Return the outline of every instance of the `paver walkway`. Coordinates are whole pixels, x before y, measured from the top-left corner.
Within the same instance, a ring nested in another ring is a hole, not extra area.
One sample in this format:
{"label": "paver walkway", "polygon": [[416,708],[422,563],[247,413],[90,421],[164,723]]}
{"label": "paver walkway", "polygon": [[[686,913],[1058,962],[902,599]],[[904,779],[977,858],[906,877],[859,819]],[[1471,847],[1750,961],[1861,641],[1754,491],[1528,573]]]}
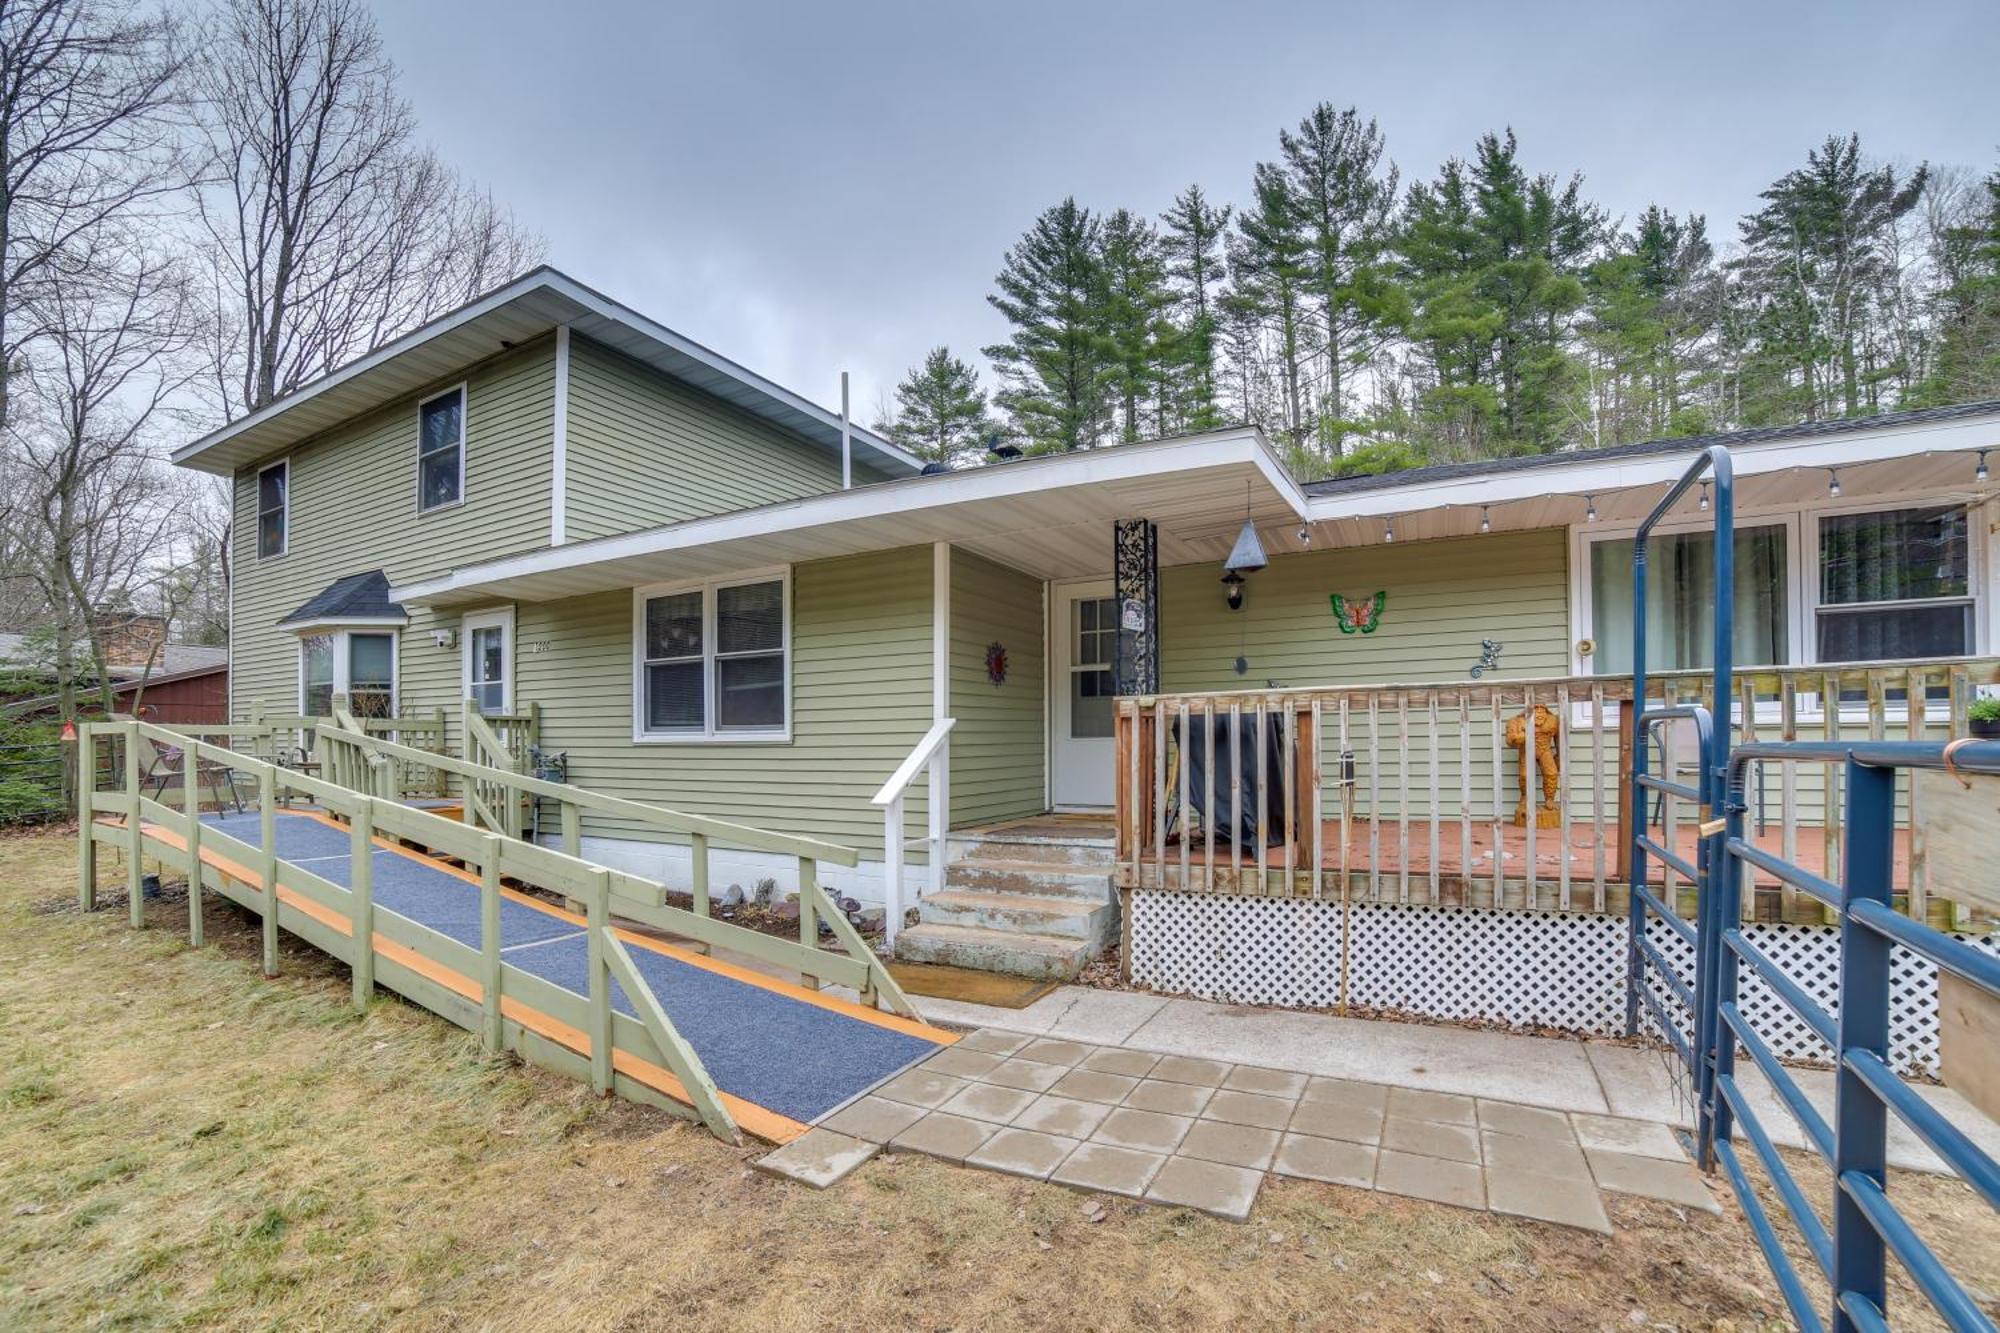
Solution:
{"label": "paver walkway", "polygon": [[1633,1193],[1716,1212],[1719,1205],[1671,1132],[1658,1123],[1544,1109],[1516,1103],[1176,1055],[1165,1055],[984,1028],[820,1121],[812,1133],[767,1161],[767,1168],[821,1186],[871,1157],[870,1145],[928,1154],[964,1165],[1244,1219],[1269,1174],[1379,1190],[1466,1208],[1484,1209],[1610,1233],[1600,1191]]}

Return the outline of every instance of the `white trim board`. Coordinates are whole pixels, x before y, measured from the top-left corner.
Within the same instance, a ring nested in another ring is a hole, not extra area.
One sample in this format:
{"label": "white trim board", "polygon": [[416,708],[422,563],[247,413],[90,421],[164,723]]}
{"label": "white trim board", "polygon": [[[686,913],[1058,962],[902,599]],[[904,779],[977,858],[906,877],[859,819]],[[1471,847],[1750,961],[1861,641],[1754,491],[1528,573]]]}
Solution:
{"label": "white trim board", "polygon": [[566,540],[567,435],[571,348],[571,327],[566,324],[556,329],[552,424],[551,517],[550,545],[563,545]]}

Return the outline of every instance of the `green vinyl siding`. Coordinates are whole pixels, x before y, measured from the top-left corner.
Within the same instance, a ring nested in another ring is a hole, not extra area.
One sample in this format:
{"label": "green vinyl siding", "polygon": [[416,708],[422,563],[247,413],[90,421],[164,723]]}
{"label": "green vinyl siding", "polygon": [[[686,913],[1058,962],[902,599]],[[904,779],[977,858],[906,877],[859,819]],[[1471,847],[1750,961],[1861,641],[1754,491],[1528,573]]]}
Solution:
{"label": "green vinyl siding", "polygon": [[[819,837],[854,847],[871,860],[882,855],[881,815],[869,799],[931,725],[932,548],[925,546],[797,565],[792,574],[791,735],[790,742],[636,743],[633,739],[633,593],[629,590],[517,607],[518,698],[541,704],[543,747],[568,753],[570,781],[596,791],[783,832]],[[587,836],[646,837],[641,831],[586,820]],[[920,783],[905,813],[912,836],[923,828],[924,798]]]}
{"label": "green vinyl siding", "polygon": [[[291,451],[287,550],[282,556],[259,559],[256,546],[257,468],[243,469],[234,478],[231,707],[240,720],[257,704],[284,714],[298,708],[298,636],[276,624],[339,577],[382,568],[393,586],[472,562],[545,546],[550,520],[554,360],[552,336],[506,353],[410,397],[333,429]],[[463,503],[419,513],[417,507],[418,401],[461,380],[466,388]],[[399,642],[399,706],[408,712],[443,703],[455,716],[460,686],[460,652],[433,644],[431,634],[443,622],[414,610]]]}
{"label": "green vinyl siding", "polygon": [[[1196,691],[1260,688],[1273,679],[1288,687],[1462,680],[1479,657],[1483,638],[1503,644],[1500,669],[1487,680],[1568,674],[1567,540],[1561,528],[1453,539],[1363,546],[1273,557],[1268,568],[1248,576],[1243,610],[1229,611],[1217,567],[1209,564],[1161,570],[1163,690]],[[1388,594],[1380,625],[1373,634],[1342,633],[1331,607],[1330,594],[1367,599],[1379,590]],[[1239,652],[1248,659],[1248,670],[1239,677],[1232,665]]]}
{"label": "green vinyl siding", "polygon": [[[566,463],[566,539],[578,541],[837,490],[842,482],[838,455],[777,429],[725,403],[585,338],[571,337]],[[856,484],[882,479],[875,471],[857,465]]]}
{"label": "green vinyl siding", "polygon": [[[951,634],[950,715],[957,719],[951,742],[951,815],[954,826],[1041,813],[1045,806],[1044,625],[1043,584],[1039,580],[965,551],[952,551],[950,606]],[[989,645],[1002,644],[1008,661],[1003,684],[994,685],[986,663]]]}

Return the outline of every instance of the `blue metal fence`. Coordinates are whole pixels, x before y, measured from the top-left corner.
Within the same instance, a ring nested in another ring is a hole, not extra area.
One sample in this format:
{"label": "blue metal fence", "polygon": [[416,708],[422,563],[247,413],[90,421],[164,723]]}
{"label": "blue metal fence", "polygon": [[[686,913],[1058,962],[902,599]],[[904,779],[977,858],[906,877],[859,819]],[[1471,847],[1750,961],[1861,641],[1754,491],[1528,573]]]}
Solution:
{"label": "blue metal fence", "polygon": [[[2000,960],[1896,911],[1892,902],[1897,772],[1932,768],[1965,774],[2000,774],[2000,742],[1747,742],[1732,751],[1734,563],[1733,468],[1726,448],[1705,450],[1653,509],[1634,539],[1634,729],[1627,1030],[1637,1034],[1642,1004],[1681,1057],[1695,1098],[1697,1157],[1703,1169],[1726,1172],[1793,1317],[1809,1333],[1827,1328],[1752,1183],[1738,1143],[1748,1143],[1832,1292],[1828,1317],[1838,1331],[1887,1329],[1887,1261],[1892,1255],[1951,1329],[1997,1330],[1891,1201],[1886,1182],[1887,1132],[1892,1112],[1985,1201],[2000,1211],[2000,1165],[1901,1081],[1888,1063],[1892,952],[1897,947],[2000,997]],[[1683,495],[1706,476],[1714,485],[1713,705],[1646,709],[1647,538]],[[1751,764],[1842,764],[1846,794],[1839,884],[1761,850],[1744,837],[1746,782]],[[1757,870],[1815,898],[1836,914],[1840,932],[1838,1016],[1828,1012],[1741,930],[1744,877]],[[1738,1006],[1739,984],[1745,966],[1833,1052],[1837,1070],[1835,1114],[1829,1125]],[[1747,1053],[1832,1173],[1835,1184],[1831,1226],[1818,1213],[1751,1106],[1735,1073],[1738,1048]],[[1645,805],[1655,795],[1692,801],[1703,811],[1692,862],[1652,835]],[[1696,783],[1649,772],[1649,753],[1661,727],[1692,724],[1699,756]],[[1648,884],[1651,857],[1693,883],[1699,905],[1692,924]],[[1694,952],[1697,973],[1692,988],[1648,936],[1655,919],[1674,931]],[[1648,981],[1653,976],[1685,1014],[1680,1022]]]}

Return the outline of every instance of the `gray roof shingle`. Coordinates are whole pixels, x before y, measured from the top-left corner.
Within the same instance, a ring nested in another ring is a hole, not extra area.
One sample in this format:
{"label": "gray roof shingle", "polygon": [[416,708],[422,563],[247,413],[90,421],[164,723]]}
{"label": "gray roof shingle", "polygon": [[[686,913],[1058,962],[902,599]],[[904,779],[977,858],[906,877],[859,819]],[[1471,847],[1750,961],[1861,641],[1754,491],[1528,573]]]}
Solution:
{"label": "gray roof shingle", "polygon": [[390,583],[384,570],[378,570],[342,577],[278,622],[280,628],[336,619],[359,619],[390,620],[407,623],[407,617],[400,606],[389,598]]}
{"label": "gray roof shingle", "polygon": [[1948,406],[1777,427],[1754,428],[1700,436],[1654,440],[1604,448],[1499,458],[1418,468],[1375,475],[1345,477],[1307,483],[1303,489],[1315,496],[1343,495],[1405,485],[1664,454],[1694,453],[1715,445],[1732,446],[1837,435],[2000,414],[2000,399]]}

